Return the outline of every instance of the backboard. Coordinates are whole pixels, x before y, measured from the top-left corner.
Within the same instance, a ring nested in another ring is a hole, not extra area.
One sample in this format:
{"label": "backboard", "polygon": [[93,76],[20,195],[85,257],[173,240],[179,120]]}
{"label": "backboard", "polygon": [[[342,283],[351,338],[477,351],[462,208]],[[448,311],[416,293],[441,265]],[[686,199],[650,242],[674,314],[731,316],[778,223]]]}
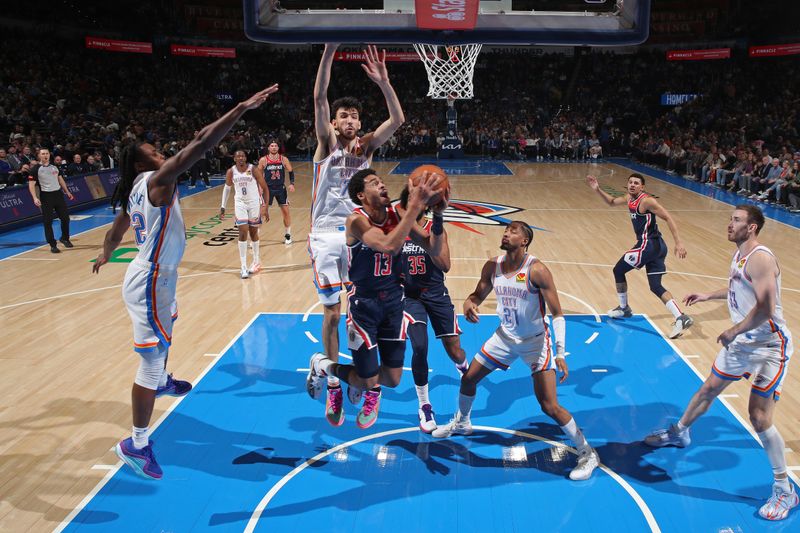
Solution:
{"label": "backboard", "polygon": [[391,44],[416,43],[449,45],[470,43],[519,45],[608,46],[640,44],[647,39],[651,0],[353,0],[349,1],[259,0],[243,0],[245,31],[250,40],[272,43],[321,43],[325,42]]}

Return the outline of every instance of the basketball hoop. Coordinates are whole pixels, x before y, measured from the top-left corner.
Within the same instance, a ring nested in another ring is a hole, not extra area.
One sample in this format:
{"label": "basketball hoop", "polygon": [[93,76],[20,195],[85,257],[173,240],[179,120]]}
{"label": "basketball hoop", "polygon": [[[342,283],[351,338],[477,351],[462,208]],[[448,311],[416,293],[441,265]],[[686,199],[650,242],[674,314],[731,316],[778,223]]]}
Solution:
{"label": "basketball hoop", "polygon": [[414,43],[414,47],[425,66],[429,82],[429,89],[427,96],[436,99],[471,99],[473,95],[473,75],[477,57],[481,49],[482,44],[469,44],[453,46],[443,46],[445,54],[440,53],[438,45],[418,44]]}

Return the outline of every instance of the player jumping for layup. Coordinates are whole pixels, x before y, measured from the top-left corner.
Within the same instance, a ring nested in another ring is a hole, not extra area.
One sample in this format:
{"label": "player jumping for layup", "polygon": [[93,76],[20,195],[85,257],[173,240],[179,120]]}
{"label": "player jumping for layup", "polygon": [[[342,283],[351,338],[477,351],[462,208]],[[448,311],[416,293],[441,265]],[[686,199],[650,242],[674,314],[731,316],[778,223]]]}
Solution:
{"label": "player jumping for layup", "polygon": [[691,443],[689,427],[708,410],[711,404],[731,383],[744,377],[753,379],[748,408],[751,422],[761,441],[773,470],[774,480],[772,495],[759,511],[760,516],[769,520],[783,520],[798,503],[798,496],[788,476],[784,440],[773,423],[773,415],[793,349],[792,337],[784,320],[781,303],[781,272],[776,258],[770,250],[758,242],[758,235],[764,224],[764,217],[760,209],[752,205],[740,205],[735,208],[728,225],[728,240],[736,244],[737,250],[731,261],[728,286],[709,293],[692,293],[683,298],[687,306],[713,299],[726,299],[733,326],[720,334],[716,341],[723,345],[706,381],[693,397],[679,421],[665,430],[660,430],[648,436],[644,442],[655,447],[671,446],[684,447]]}
{"label": "player jumping for layup", "polygon": [[[315,283],[323,309],[322,341],[326,357],[338,362],[339,347],[338,326],[341,314],[339,293],[347,283],[348,254],[345,235],[345,222],[356,206],[348,195],[349,181],[355,173],[369,167],[374,153],[405,121],[398,98],[389,80],[385,62],[385,50],[381,57],[374,45],[365,50],[365,62],[362,66],[367,75],[382,91],[390,116],[374,131],[359,138],[358,133],[361,127],[361,105],[354,97],[341,98],[328,105],[327,94],[331,69],[337,45],[326,44],[320,63],[314,88],[315,126],[318,144],[314,157],[311,221],[308,243]],[[341,414],[330,406],[341,408],[342,391],[337,378],[329,373],[326,411],[329,423],[339,425]],[[322,383],[307,391],[315,399],[321,394]]]}
{"label": "player jumping for layup", "polygon": [[[285,229],[284,244],[292,244],[291,229],[291,218],[289,207],[288,192],[294,193],[295,176],[290,160],[279,153],[279,146],[277,140],[270,140],[267,154],[258,161],[259,168],[264,172],[269,191],[269,200],[267,204],[267,211],[275,199],[277,202],[282,214]],[[285,183],[285,179],[287,170],[289,174],[289,182],[288,191]],[[266,220],[269,220],[268,210]]]}
{"label": "player jumping for layup", "polygon": [[613,270],[620,305],[608,312],[609,317],[616,319],[632,317],[632,311],[628,303],[626,273],[635,268],[645,266],[651,291],[660,298],[675,319],[669,338],[677,338],[693,324],[693,319],[681,311],[671,293],[665,289],[661,283],[662,276],[666,273],[665,259],[668,253],[668,249],[657,226],[656,217],[665,220],[674,238],[676,256],[682,259],[686,257],[686,251],[679,236],[677,226],[670,214],[651,196],[644,192],[645,179],[640,173],[632,173],[628,179],[627,190],[627,197],[613,197],[601,189],[596,176],[588,175],[586,179],[588,185],[610,206],[627,204],[637,241],[635,245],[620,258]]}
{"label": "player jumping for layup", "polygon": [[[260,168],[247,163],[246,152],[240,149],[234,152],[235,165],[227,170],[220,211],[220,220],[224,219],[227,202],[231,188],[234,187],[235,224],[238,229],[238,244],[241,268],[240,273],[242,279],[248,278],[250,274],[257,273],[261,269],[259,246],[259,227],[262,221],[262,206],[266,206],[265,198],[261,196],[267,189],[263,174]],[[248,233],[253,246],[253,261],[251,266],[247,268],[247,243]]]}
{"label": "player jumping for layup", "polygon": [[108,261],[130,226],[140,251],[127,270],[123,286],[123,297],[133,324],[134,349],[142,359],[132,388],[133,436],[123,440],[116,445],[116,454],[138,474],[146,478],[161,479],[162,471],[155,458],[148,434],[155,398],[162,395],[181,396],[189,392],[192,384],[171,379],[166,370],[168,352],[172,339],[173,322],[177,316],[176,293],[177,269],[185,249],[185,230],[177,192],[177,179],[210,149],[218,143],[247,110],[259,107],[279,86],[273,85],[239,104],[215,122],[203,128],[187,146],[168,160],[149,143],[131,143],[122,150],[120,166],[121,179],[114,193],[111,204],[123,206],[105,237],[103,248],[93,267],[95,274]]}

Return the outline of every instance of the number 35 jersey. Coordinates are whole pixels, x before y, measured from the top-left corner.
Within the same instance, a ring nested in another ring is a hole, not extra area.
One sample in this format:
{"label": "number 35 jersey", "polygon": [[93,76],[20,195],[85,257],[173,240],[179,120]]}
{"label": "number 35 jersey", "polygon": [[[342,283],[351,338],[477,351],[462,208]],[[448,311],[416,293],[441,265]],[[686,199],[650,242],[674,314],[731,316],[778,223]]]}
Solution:
{"label": "number 35 jersey", "polygon": [[530,267],[537,260],[534,256],[526,255],[521,267],[517,270],[504,274],[502,270],[502,264],[508,259],[506,255],[499,256],[495,259],[496,265],[492,283],[497,302],[497,313],[501,321],[501,330],[508,336],[515,339],[522,340],[539,336],[544,332],[547,326],[545,319],[545,302],[538,288],[534,286],[529,277]]}
{"label": "number 35 jersey", "polygon": [[139,249],[137,259],[160,265],[177,267],[181,260],[185,249],[186,240],[184,223],[178,199],[177,186],[169,204],[165,206],[155,206],[151,204],[148,194],[148,181],[154,173],[149,171],[141,174],[136,178],[129,197],[128,206],[128,212],[136,243]]}

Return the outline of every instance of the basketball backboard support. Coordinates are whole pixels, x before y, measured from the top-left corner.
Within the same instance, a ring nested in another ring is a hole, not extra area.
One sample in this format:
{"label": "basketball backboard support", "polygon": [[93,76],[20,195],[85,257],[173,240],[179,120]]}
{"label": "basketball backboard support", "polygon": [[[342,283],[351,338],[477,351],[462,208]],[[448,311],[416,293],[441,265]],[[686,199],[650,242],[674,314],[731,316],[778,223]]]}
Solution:
{"label": "basketball backboard support", "polygon": [[[461,44],[474,43],[508,45],[610,46],[638,45],[648,38],[650,0],[355,0],[349,2],[286,0],[243,0],[245,33],[252,40],[271,43],[321,43],[325,42],[389,44],[413,43],[436,44]],[[447,29],[448,19],[455,24],[459,14],[453,13],[471,5],[476,8],[477,16],[472,29]],[[418,19],[417,6],[421,11],[433,9],[440,29],[421,29]],[[334,9],[332,5],[348,7]]]}

